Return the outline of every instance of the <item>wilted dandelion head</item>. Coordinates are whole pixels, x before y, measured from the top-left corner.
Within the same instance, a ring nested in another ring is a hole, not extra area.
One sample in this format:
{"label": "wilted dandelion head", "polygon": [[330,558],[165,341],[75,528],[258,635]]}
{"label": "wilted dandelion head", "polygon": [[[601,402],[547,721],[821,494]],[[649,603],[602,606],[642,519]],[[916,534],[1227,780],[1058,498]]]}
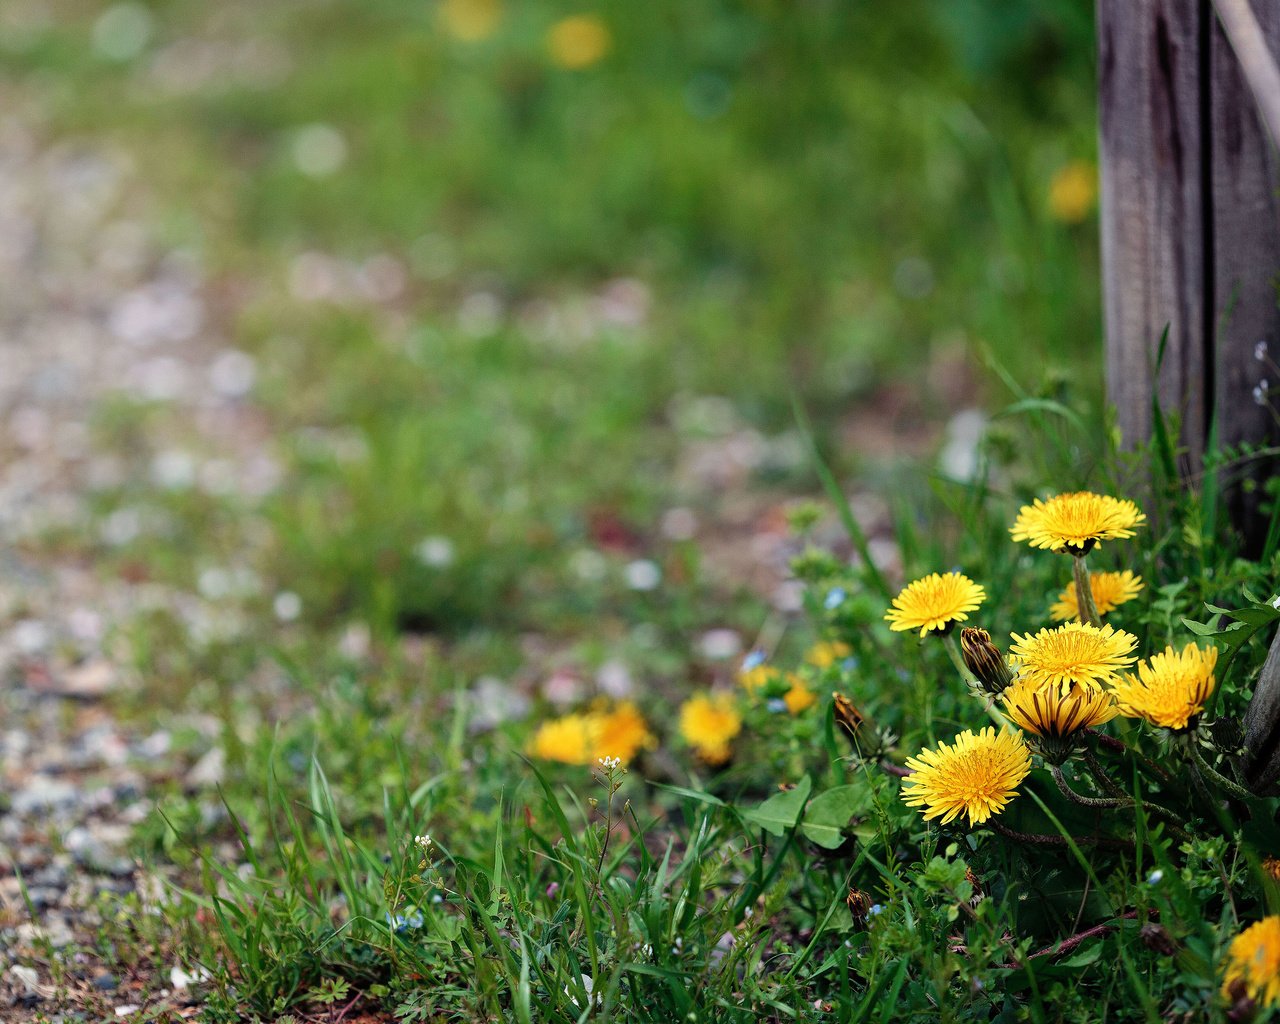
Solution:
{"label": "wilted dandelion head", "polygon": [[943,825],[965,812],[971,825],[980,824],[1001,811],[1016,794],[1016,788],[1031,770],[1031,754],[1021,735],[1007,730],[998,733],[990,726],[978,733],[966,731],[959,734],[951,745],[940,743],[936,749],[925,749],[918,757],[907,760],[906,766],[913,771],[902,791],[904,801],[911,806],[922,807],[925,820],[941,816]]}
{"label": "wilted dandelion head", "polygon": [[1194,644],[1187,644],[1180,653],[1171,647],[1138,665],[1138,676],[1127,675],[1113,687],[1119,713],[1128,717],[1141,718],[1153,725],[1174,730],[1186,729],[1193,718],[1202,712],[1207,699],[1214,689],[1217,648],[1202,649]]}
{"label": "wilted dandelion head", "polygon": [[1269,1007],[1280,1002],[1280,915],[1271,915],[1248,927],[1233,939],[1229,947],[1221,993],[1233,1002],[1245,997]]}
{"label": "wilted dandelion head", "polygon": [[1020,670],[1020,678],[1037,686],[1057,684],[1065,691],[1073,684],[1092,689],[1117,678],[1119,671],[1132,665],[1136,659],[1131,655],[1138,642],[1134,636],[1106,625],[1099,627],[1073,621],[1055,629],[1044,628],[1034,635],[1012,634],[1011,652]]}
{"label": "wilted dandelion head", "polygon": [[978,608],[985,599],[985,589],[960,573],[953,572],[945,574],[935,573],[912,582],[897,595],[885,617],[893,631],[918,630],[922,638],[931,630],[946,632],[957,622],[966,620],[969,612]]}
{"label": "wilted dandelion head", "polygon": [[[1122,572],[1095,572],[1090,574],[1090,587],[1096,609],[1100,615],[1104,615],[1137,596],[1143,587],[1142,579],[1131,571],[1126,570]],[[1075,586],[1069,586],[1061,592],[1056,603],[1050,609],[1051,617],[1056,621],[1076,620],[1080,618]]]}
{"label": "wilted dandelion head", "polygon": [[1021,729],[1037,737],[1037,745],[1044,757],[1052,763],[1060,764],[1070,756],[1077,734],[1083,729],[1103,724],[1117,714],[1111,693],[1102,690],[1071,686],[1065,690],[1057,684],[1039,685],[1024,680],[1004,690],[1003,699],[1006,716]]}
{"label": "wilted dandelion head", "polygon": [[727,694],[701,694],[691,698],[681,707],[679,715],[679,729],[682,736],[695,750],[703,760],[711,764],[721,764],[728,760],[731,754],[731,742],[741,730],[741,717],[731,696]]}
{"label": "wilted dandelion head", "polygon": [[1027,541],[1032,547],[1067,552],[1077,555],[1085,554],[1101,541],[1132,537],[1135,528],[1143,523],[1146,517],[1133,502],[1087,492],[1077,492],[1057,495],[1046,500],[1036,499],[1032,505],[1022,507],[1010,532],[1014,541]]}

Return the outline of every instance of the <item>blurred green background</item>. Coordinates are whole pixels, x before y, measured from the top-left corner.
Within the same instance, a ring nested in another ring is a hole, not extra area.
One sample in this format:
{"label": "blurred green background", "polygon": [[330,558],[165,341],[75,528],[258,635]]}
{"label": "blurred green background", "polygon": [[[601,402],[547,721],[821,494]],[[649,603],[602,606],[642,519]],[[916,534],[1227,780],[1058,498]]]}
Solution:
{"label": "blurred green background", "polygon": [[[150,495],[187,526],[110,553],[181,584],[194,581],[199,557],[243,556],[247,511],[267,526],[249,557],[271,586],[298,595],[308,622],[366,621],[374,630],[581,629],[623,601],[649,600],[632,564],[642,555],[694,598],[706,577],[699,564],[727,519],[725,494],[745,493],[755,527],[779,497],[818,489],[795,427],[794,400],[809,411],[818,443],[845,479],[885,479],[896,459],[934,451],[955,412],[1007,402],[1005,374],[1032,393],[1073,378],[1086,400],[1100,393],[1092,4],[1086,0],[794,0],[562,3],[551,0],[307,0],[123,3],[7,0],[0,15],[4,91],[51,139],[104,141],[128,154],[150,227],[162,244],[198,260],[209,321],[225,341],[254,359],[256,414],[284,481],[247,509],[216,495]],[[140,398],[99,412],[100,433],[123,448],[182,427],[181,417]],[[137,480],[97,495],[103,514],[139,498]],[[670,593],[673,623],[688,625]]]}

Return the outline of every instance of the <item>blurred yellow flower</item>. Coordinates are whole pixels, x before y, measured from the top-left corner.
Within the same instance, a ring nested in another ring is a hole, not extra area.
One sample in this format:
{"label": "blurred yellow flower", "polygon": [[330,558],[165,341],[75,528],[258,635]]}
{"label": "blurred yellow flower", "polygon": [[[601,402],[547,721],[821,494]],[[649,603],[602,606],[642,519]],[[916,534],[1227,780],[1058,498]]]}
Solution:
{"label": "blurred yellow flower", "polygon": [[569,16],[557,22],[547,32],[547,46],[553,63],[563,68],[574,70],[586,68],[598,62],[610,51],[612,41],[610,33],[603,20],[593,14]]}
{"label": "blurred yellow flower", "polygon": [[853,652],[848,644],[838,641],[823,641],[813,645],[805,655],[805,660],[811,665],[819,669],[824,669],[849,656]]}
{"label": "blurred yellow flower", "polygon": [[540,759],[580,765],[588,764],[594,759],[593,724],[589,716],[575,713],[543,723],[537,731],[528,746],[528,753]]}
{"label": "blurred yellow flower", "polygon": [[1234,1002],[1246,997],[1269,1007],[1280,1002],[1280,916],[1271,915],[1252,925],[1235,937],[1229,946],[1225,973],[1221,991],[1224,997]]}
{"label": "blurred yellow flower", "polygon": [[[1090,587],[1098,615],[1104,615],[1120,605],[1134,598],[1143,587],[1142,579],[1129,570],[1121,572],[1095,572],[1090,575]],[[1061,592],[1057,601],[1050,609],[1051,617],[1056,621],[1079,619],[1076,590],[1074,586],[1069,586]]]}
{"label": "blurred yellow flower", "polygon": [[1142,524],[1146,517],[1133,502],[1087,492],[1076,492],[1057,495],[1045,500],[1036,499],[1032,505],[1022,507],[1010,532],[1014,541],[1026,540],[1032,547],[1065,551],[1078,555],[1088,553],[1099,541],[1132,537],[1134,528]]}
{"label": "blurred yellow flower", "polygon": [[1020,734],[1006,730],[998,734],[990,726],[978,733],[966,731],[956,736],[953,744],[940,743],[936,750],[924,749],[919,756],[906,760],[906,767],[912,770],[902,791],[903,801],[910,806],[923,807],[925,820],[941,816],[943,825],[965,812],[971,825],[980,824],[1001,811],[1016,794],[1016,788],[1031,770],[1031,753]]}
{"label": "blurred yellow flower", "polygon": [[779,677],[780,673],[773,666],[766,664],[757,664],[750,668],[741,670],[738,677],[740,683],[749,693],[754,693]]}
{"label": "blurred yellow flower", "polygon": [[679,712],[679,729],[682,736],[696,751],[703,760],[711,764],[721,764],[728,760],[731,754],[731,742],[741,730],[741,719],[732,696],[727,694],[700,694],[686,701]]}
{"label": "blurred yellow flower", "polygon": [[641,750],[653,747],[657,743],[645,720],[633,702],[620,702],[612,711],[599,710],[590,714],[593,749],[592,761],[602,757],[619,758],[624,764],[631,762]]}
{"label": "blurred yellow flower", "polygon": [[1065,694],[1072,683],[1091,689],[1099,689],[1102,683],[1114,681],[1121,670],[1132,666],[1136,659],[1131,653],[1138,643],[1136,637],[1107,625],[1099,627],[1073,621],[1055,629],[1044,628],[1034,635],[1012,634],[1011,654],[1020,671],[1019,679],[1037,685],[1059,685]]}
{"label": "blurred yellow flower", "polygon": [[641,750],[653,746],[656,741],[635,704],[631,702],[622,702],[612,709],[601,703],[588,712],[577,712],[543,723],[529,743],[528,752],[534,757],[571,764],[589,764],[603,757],[617,758],[626,763],[634,759]]}
{"label": "blurred yellow flower", "polygon": [[984,588],[960,573],[953,572],[945,574],[935,573],[912,582],[894,598],[891,608],[884,617],[894,632],[918,629],[921,639],[931,630],[945,632],[957,622],[966,620],[969,612],[979,607],[986,597]]}
{"label": "blurred yellow flower", "polygon": [[1049,210],[1054,218],[1064,223],[1073,224],[1083,221],[1093,209],[1097,198],[1097,173],[1093,164],[1086,161],[1074,161],[1064,165],[1055,172],[1050,183],[1048,197]]}
{"label": "blurred yellow flower", "polygon": [[455,38],[468,42],[478,42],[492,35],[499,25],[503,13],[501,0],[443,0],[439,10],[440,17],[445,27]]}
{"label": "blurred yellow flower", "polygon": [[797,714],[816,704],[817,698],[813,691],[809,689],[798,675],[791,673],[787,677],[792,683],[791,688],[784,694],[783,699],[790,713]]}
{"label": "blurred yellow flower", "polygon": [[1186,645],[1180,654],[1172,646],[1138,665],[1138,679],[1128,674],[1113,687],[1120,714],[1130,717],[1141,718],[1153,725],[1174,730],[1186,729],[1192,718],[1201,712],[1215,685],[1214,671],[1218,652],[1214,646],[1203,650],[1193,643]]}

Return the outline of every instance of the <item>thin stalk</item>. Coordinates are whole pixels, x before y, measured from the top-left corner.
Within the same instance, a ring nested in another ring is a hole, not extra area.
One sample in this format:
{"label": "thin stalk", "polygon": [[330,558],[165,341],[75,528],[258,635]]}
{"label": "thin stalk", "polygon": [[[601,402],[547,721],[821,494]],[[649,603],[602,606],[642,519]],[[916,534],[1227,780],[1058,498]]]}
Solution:
{"label": "thin stalk", "polygon": [[1093,597],[1090,580],[1090,575],[1086,561],[1086,555],[1072,556],[1073,575],[1077,600],[1079,621],[1098,627],[1102,625]]}

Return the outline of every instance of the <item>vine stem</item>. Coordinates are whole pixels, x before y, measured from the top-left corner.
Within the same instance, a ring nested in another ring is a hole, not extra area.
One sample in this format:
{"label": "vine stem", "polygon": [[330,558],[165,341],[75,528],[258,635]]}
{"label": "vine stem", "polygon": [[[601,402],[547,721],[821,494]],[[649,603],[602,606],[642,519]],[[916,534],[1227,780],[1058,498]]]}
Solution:
{"label": "vine stem", "polygon": [[[1027,833],[1007,827],[992,817],[986,824],[998,833],[1008,838],[1032,845],[1065,847],[1069,845],[1067,837],[1037,833]],[[1101,846],[1131,848],[1133,844],[1128,841],[1103,837],[1082,837],[1072,836],[1070,841],[1079,846]]]}
{"label": "vine stem", "polygon": [[1098,761],[1093,751],[1086,748],[1083,753],[1083,757],[1095,780],[1114,797],[1127,797],[1127,795],[1109,776]]}
{"label": "vine stem", "polygon": [[1073,573],[1078,609],[1078,617],[1081,622],[1085,622],[1096,627],[1101,627],[1101,620],[1093,598],[1090,580],[1090,575],[1086,561],[1087,555],[1081,554],[1072,556]]}
{"label": "vine stem", "polygon": [[1189,745],[1195,763],[1200,772],[1219,787],[1238,799],[1247,800],[1254,800],[1254,795],[1226,777],[1210,766],[1201,753],[1198,746],[1193,742]]}
{"label": "vine stem", "polygon": [[1064,774],[1060,765],[1050,765],[1051,773],[1061,793],[1069,800],[1081,806],[1097,809],[1112,809],[1133,806],[1133,799],[1117,798],[1095,798],[1086,796],[1071,788]]}

